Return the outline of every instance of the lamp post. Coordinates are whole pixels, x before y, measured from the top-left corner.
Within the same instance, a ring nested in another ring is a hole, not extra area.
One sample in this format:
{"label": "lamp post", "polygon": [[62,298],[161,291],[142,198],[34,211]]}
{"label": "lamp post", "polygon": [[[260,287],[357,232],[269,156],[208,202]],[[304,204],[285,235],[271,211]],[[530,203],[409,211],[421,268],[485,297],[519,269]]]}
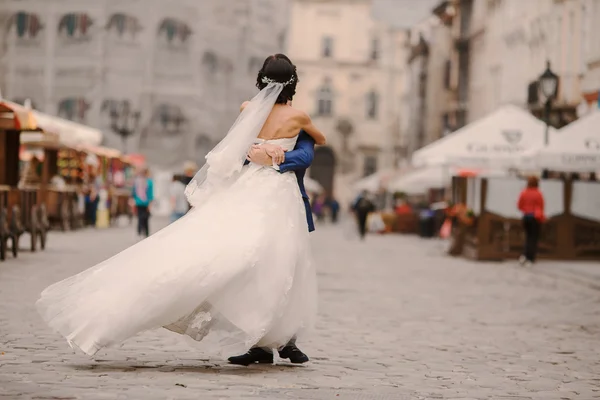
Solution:
{"label": "lamp post", "polygon": [[[544,115],[545,125],[544,146],[549,146],[550,115],[552,106],[552,101],[556,98],[558,90],[559,78],[556,74],[552,72],[549,60],[546,64],[546,69],[539,78],[538,82],[538,86],[545,101],[544,106]],[[549,170],[545,169],[542,172],[542,178],[547,179],[549,174]]]}
{"label": "lamp post", "polygon": [[122,148],[123,153],[127,153],[127,139],[135,133],[138,127],[141,113],[132,109],[128,101],[123,101],[120,105],[116,105],[110,110],[111,128],[115,133],[121,137],[123,145]]}
{"label": "lamp post", "polygon": [[543,74],[539,78],[539,87],[543,97],[545,99],[544,108],[544,117],[546,125],[545,136],[545,146],[548,146],[549,142],[550,114],[551,113],[552,101],[556,98],[558,91],[559,77],[551,70],[550,61],[547,61],[546,69]]}

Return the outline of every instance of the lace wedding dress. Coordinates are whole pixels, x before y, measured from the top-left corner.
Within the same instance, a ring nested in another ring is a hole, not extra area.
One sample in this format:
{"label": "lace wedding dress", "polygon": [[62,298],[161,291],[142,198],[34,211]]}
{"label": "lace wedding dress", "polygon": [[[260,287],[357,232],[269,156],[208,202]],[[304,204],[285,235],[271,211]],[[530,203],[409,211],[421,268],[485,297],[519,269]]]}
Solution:
{"label": "lace wedding dress", "polygon": [[[57,283],[44,290],[36,306],[47,324],[66,337],[70,344],[93,356],[101,348],[117,344],[138,333],[155,328],[163,327],[207,344],[203,350],[209,353],[228,355],[240,353],[254,345],[275,348],[285,345],[294,335],[300,335],[312,326],[316,312],[316,274],[311,260],[305,210],[294,173],[280,173],[273,168],[252,164],[242,167],[244,154],[238,155],[249,143],[234,141],[227,145],[227,136],[224,146],[219,146],[207,156],[208,169],[198,174],[187,196],[195,207],[186,216],[143,241],[86,271]],[[252,110],[243,113],[236,126],[247,129],[249,121],[254,124],[250,132],[246,129],[235,134],[235,124],[229,135],[250,139],[254,142],[264,122],[256,124],[258,112],[265,107],[272,109],[272,96],[278,94],[276,90],[265,93]],[[269,141],[291,151],[295,147],[296,138]],[[228,156],[233,156],[235,151],[235,168],[229,170]],[[276,85],[268,85],[272,89],[281,89]]]}

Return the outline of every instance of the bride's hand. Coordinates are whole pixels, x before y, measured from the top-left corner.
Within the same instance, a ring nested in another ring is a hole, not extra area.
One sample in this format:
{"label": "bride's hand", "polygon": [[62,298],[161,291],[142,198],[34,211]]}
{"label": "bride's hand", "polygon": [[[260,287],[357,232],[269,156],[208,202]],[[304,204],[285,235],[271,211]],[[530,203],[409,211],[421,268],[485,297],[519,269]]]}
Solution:
{"label": "bride's hand", "polygon": [[259,146],[266,152],[267,156],[268,155],[272,158],[274,163],[278,165],[282,164],[285,160],[285,153],[284,149],[280,146],[272,144],[263,144]]}

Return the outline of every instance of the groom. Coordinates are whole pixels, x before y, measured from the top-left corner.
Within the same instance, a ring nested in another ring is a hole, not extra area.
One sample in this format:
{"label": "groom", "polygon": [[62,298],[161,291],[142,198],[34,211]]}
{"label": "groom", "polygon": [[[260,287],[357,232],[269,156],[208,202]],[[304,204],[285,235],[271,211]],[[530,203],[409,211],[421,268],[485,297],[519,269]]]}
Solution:
{"label": "groom", "polygon": [[[307,169],[312,163],[314,156],[314,148],[315,142],[306,132],[301,131],[294,149],[289,152],[283,154],[283,162],[279,164],[279,172],[283,173],[291,171],[295,172],[301,194],[305,205],[308,228],[309,232],[315,231],[314,223],[308,195],[307,194],[304,185],[304,177]],[[273,363],[273,354],[271,349],[257,347],[253,347],[245,354],[238,356],[231,357],[227,360],[233,364],[248,366],[255,363]],[[295,344],[297,338],[293,337],[284,348],[277,349],[281,358],[289,359],[292,363],[299,364],[309,361],[308,356],[301,351]],[[259,148],[252,148],[248,154],[248,160],[256,164],[268,166],[273,165],[273,159],[264,151]]]}

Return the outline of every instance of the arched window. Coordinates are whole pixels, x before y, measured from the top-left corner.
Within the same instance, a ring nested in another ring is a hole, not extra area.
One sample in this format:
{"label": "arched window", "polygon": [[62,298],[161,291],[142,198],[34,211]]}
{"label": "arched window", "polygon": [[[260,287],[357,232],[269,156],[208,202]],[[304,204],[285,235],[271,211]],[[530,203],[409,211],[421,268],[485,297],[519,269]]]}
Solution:
{"label": "arched window", "polygon": [[318,92],[317,99],[317,115],[322,116],[331,116],[333,113],[333,92],[330,79],[327,78],[321,87]]}
{"label": "arched window", "polygon": [[367,115],[367,118],[372,119],[376,119],[378,116],[378,106],[379,98],[378,94],[374,91],[369,92],[367,95],[366,103],[367,107],[366,111]]}

